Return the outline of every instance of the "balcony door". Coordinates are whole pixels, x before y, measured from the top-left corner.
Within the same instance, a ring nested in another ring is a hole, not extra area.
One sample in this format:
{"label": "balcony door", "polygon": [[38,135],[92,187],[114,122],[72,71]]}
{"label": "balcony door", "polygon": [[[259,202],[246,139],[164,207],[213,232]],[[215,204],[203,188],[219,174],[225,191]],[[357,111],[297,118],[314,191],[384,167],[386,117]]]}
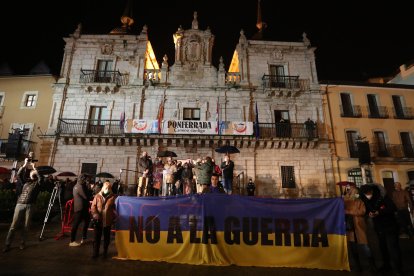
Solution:
{"label": "balcony door", "polygon": [[344,116],[349,117],[353,117],[354,111],[353,113],[353,108],[351,99],[351,95],[348,93],[340,93],[341,100],[342,106],[342,111]]}
{"label": "balcony door", "polygon": [[286,87],[285,78],[285,70],[283,65],[270,65],[269,72],[270,70],[270,87],[277,87],[282,88]]}
{"label": "balcony door", "polygon": [[384,132],[380,131],[376,131],[375,130],[374,135],[375,142],[377,146],[377,153],[379,157],[388,157],[389,155],[389,153],[387,147],[386,140]]}
{"label": "balcony door", "polygon": [[111,78],[113,71],[113,61],[111,60],[98,60],[97,69],[96,82],[105,83],[109,83],[111,82]]}
{"label": "balcony door", "polygon": [[88,124],[88,133],[95,134],[103,134],[104,132],[105,122],[108,118],[108,110],[106,106],[91,106],[90,109]]}
{"label": "balcony door", "polygon": [[414,158],[414,153],[413,146],[411,140],[410,133],[408,132],[401,132],[400,135],[401,140],[402,144],[403,151],[404,153],[404,157],[410,158]]}
{"label": "balcony door", "polygon": [[380,116],[377,100],[377,99],[376,95],[372,94],[368,94],[367,97],[369,107],[370,117],[375,118],[379,118]]}
{"label": "balcony door", "polygon": [[398,118],[404,118],[404,111],[402,102],[401,97],[402,96],[394,95],[393,94],[392,99],[395,111],[395,116]]}
{"label": "balcony door", "polygon": [[347,141],[348,145],[349,155],[351,158],[357,158],[359,157],[357,144],[358,134],[356,131],[347,131],[346,134]]}
{"label": "balcony door", "polygon": [[291,137],[291,127],[290,122],[289,111],[287,110],[274,110],[275,121],[276,135],[278,137]]}

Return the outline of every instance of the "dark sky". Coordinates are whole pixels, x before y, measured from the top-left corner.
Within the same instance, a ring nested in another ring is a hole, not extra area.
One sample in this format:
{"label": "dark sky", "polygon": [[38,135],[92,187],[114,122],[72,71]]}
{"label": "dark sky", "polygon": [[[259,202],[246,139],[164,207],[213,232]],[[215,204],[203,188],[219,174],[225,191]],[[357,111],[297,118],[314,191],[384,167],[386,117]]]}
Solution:
{"label": "dark sky", "polygon": [[[308,37],[316,48],[316,58],[319,80],[347,80],[360,81],[371,77],[393,75],[400,65],[414,60],[414,36],[412,30],[412,13],[408,5],[409,1],[393,1],[385,5],[377,1],[340,1],[288,1],[262,0],[262,17],[269,27],[265,30],[268,40],[287,41],[301,41],[303,32],[307,33]],[[27,74],[30,69],[42,59],[49,65],[54,73],[58,73],[61,65],[64,45],[62,37],[66,37],[74,31],[78,22],[82,22],[84,33],[108,33],[113,28],[121,25],[120,20],[127,0],[82,0],[60,1],[23,1],[1,1],[0,6],[2,13],[0,20],[1,39],[0,46],[0,63],[7,62],[17,74]],[[213,50],[213,61],[216,65],[220,56],[224,56],[224,61],[227,69],[239,37],[240,29],[244,28],[247,38],[252,37],[256,31],[257,0],[230,0],[156,1],[134,0],[133,15],[135,22],[135,28],[138,33],[146,23],[148,27],[149,36],[159,63],[165,53],[169,56],[170,66],[173,62],[174,50],[172,35],[181,24],[185,30],[191,27],[193,11],[198,11],[199,28],[204,30],[208,25],[215,36],[215,46]]]}

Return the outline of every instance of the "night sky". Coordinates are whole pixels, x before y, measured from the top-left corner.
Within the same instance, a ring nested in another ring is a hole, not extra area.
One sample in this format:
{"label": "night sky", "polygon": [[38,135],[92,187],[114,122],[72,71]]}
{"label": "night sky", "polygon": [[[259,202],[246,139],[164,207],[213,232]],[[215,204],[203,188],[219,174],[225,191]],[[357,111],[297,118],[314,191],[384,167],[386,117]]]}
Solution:
{"label": "night sky", "polygon": [[[371,77],[388,76],[396,73],[400,65],[414,60],[414,36],[412,30],[412,13],[408,5],[409,1],[393,1],[386,5],[376,1],[288,1],[262,0],[262,19],[268,26],[265,31],[266,39],[278,41],[301,41],[304,31],[316,49],[316,58],[319,80],[340,80],[361,81]],[[53,73],[58,74],[61,66],[64,44],[62,39],[72,33],[80,21],[83,25],[83,33],[100,34],[108,33],[115,27],[121,26],[120,18],[126,4],[126,0],[74,0],[49,2],[43,1],[1,1],[0,6],[2,13],[0,20],[1,31],[0,56],[0,64],[7,62],[16,74],[25,74],[42,59],[51,67]],[[213,50],[213,62],[216,66],[221,55],[227,70],[234,50],[238,41],[240,29],[244,29],[248,39],[256,33],[257,0],[231,0],[157,1],[148,1],[134,0],[133,7],[134,29],[138,34],[146,23],[148,27],[148,34],[158,60],[161,64],[163,55],[168,54],[169,64],[173,65],[174,49],[172,35],[181,24],[184,29],[190,29],[194,10],[198,12],[199,29],[205,30],[208,25],[215,36],[215,46]]]}

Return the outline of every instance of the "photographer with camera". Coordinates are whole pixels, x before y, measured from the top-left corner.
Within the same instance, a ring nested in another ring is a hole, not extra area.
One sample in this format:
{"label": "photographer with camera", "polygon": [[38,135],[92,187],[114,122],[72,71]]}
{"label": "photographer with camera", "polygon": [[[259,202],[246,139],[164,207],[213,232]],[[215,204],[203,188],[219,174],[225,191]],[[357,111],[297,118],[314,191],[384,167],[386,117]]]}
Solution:
{"label": "photographer with camera", "polygon": [[25,183],[22,188],[22,191],[18,198],[14,213],[12,222],[6,238],[5,247],[2,252],[8,252],[10,249],[16,227],[20,224],[21,221],[24,217],[24,226],[22,230],[21,240],[20,247],[21,250],[25,248],[26,235],[29,229],[31,219],[32,209],[32,205],[35,204],[38,195],[42,184],[43,180],[39,175],[35,167],[35,163],[28,161],[30,160],[34,161],[29,157],[25,159],[23,166],[20,167],[16,175],[21,179],[25,179],[24,175],[27,169],[31,166],[30,177]]}
{"label": "photographer with camera", "polygon": [[362,185],[360,190],[361,196],[366,208],[366,215],[373,220],[374,229],[378,237],[379,248],[381,252],[383,265],[380,269],[381,272],[387,272],[391,270],[398,275],[402,275],[402,268],[401,251],[399,246],[398,233],[398,225],[395,218],[396,206],[388,195],[382,196],[378,186],[371,184]]}

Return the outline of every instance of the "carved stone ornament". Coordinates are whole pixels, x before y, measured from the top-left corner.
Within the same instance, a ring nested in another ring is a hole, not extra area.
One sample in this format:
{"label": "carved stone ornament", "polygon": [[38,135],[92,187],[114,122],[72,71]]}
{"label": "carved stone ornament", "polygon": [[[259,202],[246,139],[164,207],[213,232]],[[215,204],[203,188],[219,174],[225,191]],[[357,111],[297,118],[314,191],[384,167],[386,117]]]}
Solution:
{"label": "carved stone ornament", "polygon": [[201,56],[201,47],[202,47],[198,36],[192,36],[188,41],[186,47],[186,59],[189,61],[199,61]]}
{"label": "carved stone ornament", "polygon": [[283,52],[279,49],[272,52],[272,58],[278,60],[282,60],[283,58]]}
{"label": "carved stone ornament", "polygon": [[101,47],[101,51],[103,55],[111,55],[113,51],[113,45],[109,44],[105,44]]}

